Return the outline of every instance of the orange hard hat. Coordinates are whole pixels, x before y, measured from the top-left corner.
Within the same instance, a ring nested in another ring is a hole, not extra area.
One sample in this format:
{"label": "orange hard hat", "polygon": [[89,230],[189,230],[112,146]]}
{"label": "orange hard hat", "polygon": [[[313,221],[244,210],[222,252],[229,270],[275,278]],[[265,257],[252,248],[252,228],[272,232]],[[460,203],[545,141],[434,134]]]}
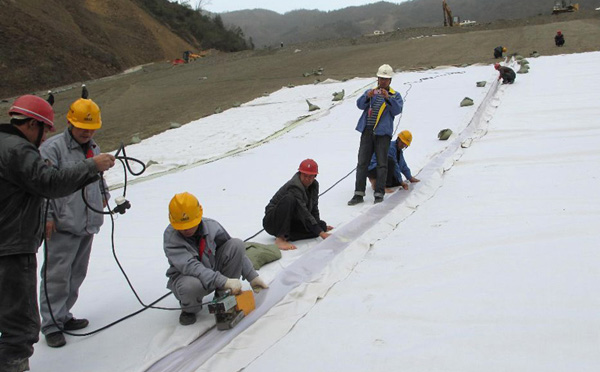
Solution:
{"label": "orange hard hat", "polygon": [[312,159],[306,159],[301,162],[299,167],[298,170],[302,173],[312,175],[317,175],[318,173],[318,164]]}

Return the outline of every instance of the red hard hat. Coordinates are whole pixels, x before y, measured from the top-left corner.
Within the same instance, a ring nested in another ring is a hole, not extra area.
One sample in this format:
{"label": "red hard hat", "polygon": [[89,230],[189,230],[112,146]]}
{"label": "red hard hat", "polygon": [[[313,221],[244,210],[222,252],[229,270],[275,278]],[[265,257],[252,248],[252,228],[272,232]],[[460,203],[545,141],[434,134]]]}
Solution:
{"label": "red hard hat", "polygon": [[53,122],[54,116],[54,112],[50,104],[45,100],[39,97],[32,95],[23,95],[15,100],[8,112],[9,116],[20,115],[42,122],[50,127],[50,132],[55,130]]}
{"label": "red hard hat", "polygon": [[312,159],[306,159],[301,162],[298,170],[302,173],[312,175],[317,175],[318,173],[318,164]]}
{"label": "red hard hat", "polygon": [[557,34],[560,34],[558,35],[562,34],[561,30],[559,30],[558,29]]}
{"label": "red hard hat", "polygon": [[495,63],[494,66],[494,67],[497,71],[498,69],[499,71],[500,65],[499,63]]}

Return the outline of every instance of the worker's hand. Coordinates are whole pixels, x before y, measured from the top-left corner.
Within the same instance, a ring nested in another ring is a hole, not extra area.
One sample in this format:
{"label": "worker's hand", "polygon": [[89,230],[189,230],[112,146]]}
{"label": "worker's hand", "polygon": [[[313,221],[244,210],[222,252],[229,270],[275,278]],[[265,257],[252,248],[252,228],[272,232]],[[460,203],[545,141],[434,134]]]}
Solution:
{"label": "worker's hand", "polygon": [[406,182],[402,182],[401,185],[401,186],[404,190],[408,190],[409,188],[408,184]]}
{"label": "worker's hand", "polygon": [[420,180],[414,177],[411,177],[410,180],[411,183],[415,183],[420,182]]}
{"label": "worker's hand", "polygon": [[375,95],[375,91],[378,89],[371,89],[373,90],[369,90],[367,93],[367,97],[369,98],[371,98]]}
{"label": "worker's hand", "polygon": [[327,225],[326,229],[328,229],[325,231],[332,231],[330,230],[334,229],[334,227]]}
{"label": "worker's hand", "polygon": [[322,232],[318,235],[323,239],[324,239],[328,238],[331,234],[330,234],[326,232]]}
{"label": "worker's hand", "polygon": [[389,94],[387,90],[388,89],[380,89],[380,94],[385,98],[383,99],[387,99],[389,98]]}
{"label": "worker's hand", "polygon": [[268,286],[263,280],[260,276],[255,277],[250,283],[251,286],[254,292],[257,293],[261,291],[262,289],[266,289],[269,287]]}
{"label": "worker's hand", "polygon": [[99,172],[103,172],[113,167],[115,163],[115,158],[113,155],[104,153],[94,156],[93,159],[96,165],[96,167]]}
{"label": "worker's hand", "polygon": [[45,230],[46,236],[46,240],[50,240],[53,232],[56,232],[56,228],[55,223],[54,221],[47,221],[46,224],[46,232]]}
{"label": "worker's hand", "polygon": [[228,290],[234,295],[241,293],[241,291],[242,285],[240,280],[238,279],[228,278],[223,288],[224,289]]}

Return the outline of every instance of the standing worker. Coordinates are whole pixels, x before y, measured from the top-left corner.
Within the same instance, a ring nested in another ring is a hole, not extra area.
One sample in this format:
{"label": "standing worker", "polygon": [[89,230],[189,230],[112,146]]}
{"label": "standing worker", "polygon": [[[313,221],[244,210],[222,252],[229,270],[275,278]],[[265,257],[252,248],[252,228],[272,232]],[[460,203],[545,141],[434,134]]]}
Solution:
{"label": "standing worker", "polygon": [[401,95],[390,87],[393,75],[393,70],[390,65],[385,64],[380,66],[377,73],[378,81],[378,88],[366,90],[357,101],[357,107],[363,111],[356,128],[361,134],[358,157],[354,195],[347,205],[356,205],[364,201],[368,168],[372,155],[376,154],[377,166],[377,173],[374,197],[374,203],[383,202],[387,172],[387,154],[394,128],[393,123],[396,115],[401,114],[403,107],[403,101]]}
{"label": "standing worker", "polygon": [[196,314],[202,309],[202,298],[215,291],[221,292],[228,291],[235,295],[240,293],[242,285],[239,279],[242,275],[255,291],[269,287],[258,275],[246,253],[245,245],[241,240],[231,237],[221,224],[214,220],[207,218],[203,218],[203,210],[196,197],[189,193],[185,192],[174,195],[169,205],[169,216],[170,224],[164,232],[164,251],[170,266],[166,273],[168,280],[167,288],[171,290],[180,303],[182,310],[179,319],[180,325],[190,325],[196,323]]}
{"label": "standing worker", "polygon": [[[397,139],[391,142],[389,147],[387,160],[388,162],[388,168],[386,182],[386,192],[394,192],[390,188],[399,186],[408,191],[408,184],[401,179],[403,174],[409,182],[414,183],[420,182],[420,180],[414,177],[404,158],[403,151],[409,147],[412,141],[412,133],[407,130],[403,130],[398,134]],[[376,169],[377,163],[374,155],[370,162],[368,176],[370,181],[375,189]]]}
{"label": "standing worker", "polygon": [[556,46],[561,47],[564,45],[565,41],[564,36],[560,30],[558,30],[554,38]]}
{"label": "standing worker", "polygon": [[506,53],[507,49],[508,48],[501,46],[499,46],[494,49],[494,58],[499,58],[503,57],[503,53]]}
{"label": "standing worker", "polygon": [[0,124],[0,219],[0,321],[0,372],[19,372],[29,370],[28,358],[33,354],[33,344],[39,340],[40,320],[37,299],[37,265],[36,254],[43,236],[44,228],[41,220],[43,199],[66,196],[89,183],[98,179],[98,173],[109,169],[114,165],[115,157],[109,154],[101,154],[74,164],[70,168],[57,169],[46,164],[37,149],[45,140],[48,131],[54,131],[54,113],[49,103],[39,97],[31,95],[24,95],[15,100],[8,113],[11,117],[10,124]]}
{"label": "standing worker", "polygon": [[502,79],[502,84],[513,84],[515,80],[516,76],[516,75],[515,71],[508,67],[504,66],[502,66],[498,63],[494,64],[495,69],[499,71],[499,75],[498,80]]}
{"label": "standing worker", "polygon": [[319,184],[316,179],[318,172],[318,164],[312,159],[305,159],[301,163],[297,171],[292,178],[281,187],[272,198],[265,209],[265,215],[263,219],[263,228],[270,234],[276,236],[275,243],[281,250],[290,250],[298,248],[289,241],[320,237],[325,239],[331,235],[327,232],[333,229],[320,219],[320,214],[318,206],[319,192]]}
{"label": "standing worker", "polygon": [[[49,347],[63,347],[66,343],[62,330],[70,331],[85,328],[89,323],[87,319],[75,319],[70,311],[77,300],[80,287],[86,277],[94,234],[98,233],[105,216],[88,208],[83,199],[81,190],[65,197],[49,200],[48,215],[46,225],[46,239],[48,251],[48,260],[42,265],[40,291],[40,308],[42,321],[41,330]],[[41,156],[57,169],[67,168],[71,165],[100,154],[100,149],[93,139],[94,134],[102,125],[100,110],[97,104],[89,99],[81,98],[71,104],[67,115],[68,127],[62,134],[52,137],[40,147]],[[102,179],[85,186],[84,190],[86,202],[96,210],[103,210],[110,196],[106,185]],[[48,298],[52,302],[48,307]]]}

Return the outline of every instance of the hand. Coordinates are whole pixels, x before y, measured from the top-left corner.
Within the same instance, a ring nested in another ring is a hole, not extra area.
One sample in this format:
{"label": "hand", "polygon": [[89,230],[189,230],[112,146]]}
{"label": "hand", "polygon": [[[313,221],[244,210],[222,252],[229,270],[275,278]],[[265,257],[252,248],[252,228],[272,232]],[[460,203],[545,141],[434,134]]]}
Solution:
{"label": "hand", "polygon": [[388,99],[389,97],[389,92],[385,89],[380,89],[380,94],[385,98],[383,99]]}
{"label": "hand", "polygon": [[250,284],[252,288],[255,293],[259,293],[262,289],[267,289],[268,287],[268,285],[264,282],[260,276],[257,276],[257,277],[253,279],[250,283]]}
{"label": "hand", "polygon": [[414,177],[411,177],[410,180],[411,183],[415,183],[420,182],[420,180]]}
{"label": "hand", "polygon": [[242,285],[240,280],[238,279],[228,278],[223,288],[224,289],[228,290],[234,295],[241,293],[241,291]]}
{"label": "hand", "polygon": [[115,163],[115,158],[113,155],[104,153],[94,156],[93,159],[96,165],[96,167],[99,172],[103,172],[113,167]]}
{"label": "hand", "polygon": [[46,232],[46,240],[50,240],[53,232],[56,232],[55,222],[53,221],[47,221],[46,225],[46,229],[45,234]]}
{"label": "hand", "polygon": [[369,90],[367,93],[367,97],[369,98],[372,98],[376,93],[375,94],[376,90],[377,89],[371,89],[373,90]]}
{"label": "hand", "polygon": [[406,182],[402,182],[401,185],[401,186],[404,190],[408,190],[409,188],[408,184]]}
{"label": "hand", "polygon": [[318,235],[323,239],[324,239],[328,238],[331,234],[330,234],[326,232],[322,232]]}
{"label": "hand", "polygon": [[327,225],[326,229],[328,229],[325,231],[332,231],[330,230],[334,229],[334,227]]}

